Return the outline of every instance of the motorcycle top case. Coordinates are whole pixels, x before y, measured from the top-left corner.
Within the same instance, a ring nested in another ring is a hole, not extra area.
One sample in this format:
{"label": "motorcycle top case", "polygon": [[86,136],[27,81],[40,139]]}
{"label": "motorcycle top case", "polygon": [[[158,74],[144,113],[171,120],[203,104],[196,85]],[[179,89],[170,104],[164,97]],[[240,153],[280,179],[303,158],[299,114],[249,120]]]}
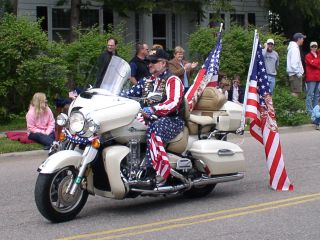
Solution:
{"label": "motorcycle top case", "polygon": [[207,165],[210,171],[210,175],[214,175],[227,174],[232,173],[245,172],[245,160],[244,156],[243,151],[239,146],[233,143],[225,141],[207,139],[209,140],[199,140],[194,142],[190,150],[192,156],[200,160],[204,161]]}

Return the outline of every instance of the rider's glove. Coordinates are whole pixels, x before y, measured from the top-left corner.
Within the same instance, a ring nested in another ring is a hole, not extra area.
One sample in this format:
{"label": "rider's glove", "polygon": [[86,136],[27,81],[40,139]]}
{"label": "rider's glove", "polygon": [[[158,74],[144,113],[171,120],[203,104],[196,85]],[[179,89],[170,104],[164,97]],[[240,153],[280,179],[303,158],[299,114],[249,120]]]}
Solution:
{"label": "rider's glove", "polygon": [[151,107],[145,107],[144,106],[143,111],[148,117],[148,118],[152,117],[150,116],[154,114],[154,109]]}

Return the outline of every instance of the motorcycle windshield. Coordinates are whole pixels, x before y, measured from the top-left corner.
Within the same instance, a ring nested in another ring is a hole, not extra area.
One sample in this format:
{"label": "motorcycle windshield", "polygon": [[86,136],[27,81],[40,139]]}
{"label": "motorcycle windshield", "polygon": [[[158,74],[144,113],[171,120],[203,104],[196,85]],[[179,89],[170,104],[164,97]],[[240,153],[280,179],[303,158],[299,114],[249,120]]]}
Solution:
{"label": "motorcycle windshield", "polygon": [[129,78],[131,74],[131,71],[130,66],[126,61],[121,58],[117,56],[112,56],[111,60],[109,64],[106,72],[103,78],[103,80],[100,86],[100,88],[104,89],[115,95],[119,95],[124,85]]}

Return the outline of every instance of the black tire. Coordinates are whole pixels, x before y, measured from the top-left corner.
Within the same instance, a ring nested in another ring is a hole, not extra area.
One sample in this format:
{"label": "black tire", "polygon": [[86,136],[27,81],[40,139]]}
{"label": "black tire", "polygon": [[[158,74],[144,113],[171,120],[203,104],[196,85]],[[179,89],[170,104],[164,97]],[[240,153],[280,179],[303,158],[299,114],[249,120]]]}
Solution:
{"label": "black tire", "polygon": [[35,189],[35,199],[36,205],[41,214],[47,219],[53,222],[62,222],[71,220],[75,218],[77,214],[81,211],[87,200],[88,196],[88,192],[79,188],[78,189],[73,197],[68,194],[63,193],[71,179],[71,176],[76,177],[77,173],[73,167],[66,167],[53,174],[39,174],[36,182]]}
{"label": "black tire", "polygon": [[198,198],[206,196],[211,193],[214,189],[216,185],[217,184],[210,184],[212,185],[207,185],[199,187],[193,187],[189,190],[184,192],[183,195],[188,198]]}

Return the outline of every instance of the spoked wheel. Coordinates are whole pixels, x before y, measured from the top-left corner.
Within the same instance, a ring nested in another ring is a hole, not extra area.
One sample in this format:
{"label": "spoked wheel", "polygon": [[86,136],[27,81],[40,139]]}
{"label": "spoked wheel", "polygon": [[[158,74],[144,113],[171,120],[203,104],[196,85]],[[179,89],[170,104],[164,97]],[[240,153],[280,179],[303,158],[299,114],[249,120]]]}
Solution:
{"label": "spoked wheel", "polygon": [[72,220],[81,211],[87,200],[88,196],[87,191],[83,190],[79,187],[78,188],[74,195],[65,192],[72,184],[73,179],[75,179],[77,175],[77,171],[73,167],[69,166],[69,167],[64,168],[55,173],[51,174],[39,174],[36,184],[35,189],[35,201],[38,209],[43,216],[49,220],[53,222],[60,222]]}
{"label": "spoked wheel", "polygon": [[183,194],[185,197],[192,198],[196,198],[203,197],[211,193],[215,187],[217,185],[215,184],[210,184],[212,185],[207,185],[203,186],[193,187],[189,190],[184,192]]}

